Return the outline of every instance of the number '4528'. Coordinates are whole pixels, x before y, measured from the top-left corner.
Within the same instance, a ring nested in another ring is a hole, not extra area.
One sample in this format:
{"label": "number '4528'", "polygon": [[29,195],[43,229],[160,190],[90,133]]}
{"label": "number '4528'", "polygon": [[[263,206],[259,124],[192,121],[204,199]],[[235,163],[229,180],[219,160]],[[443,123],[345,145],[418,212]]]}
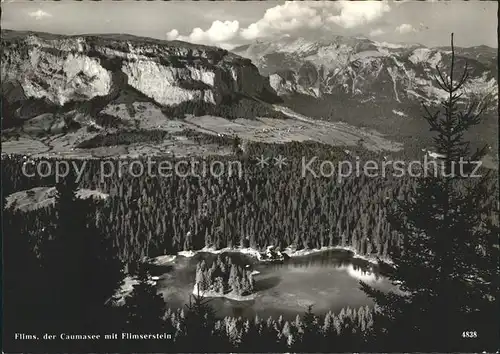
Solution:
{"label": "number '4528'", "polygon": [[478,336],[476,331],[465,331],[462,333],[462,337],[465,338],[477,338]]}

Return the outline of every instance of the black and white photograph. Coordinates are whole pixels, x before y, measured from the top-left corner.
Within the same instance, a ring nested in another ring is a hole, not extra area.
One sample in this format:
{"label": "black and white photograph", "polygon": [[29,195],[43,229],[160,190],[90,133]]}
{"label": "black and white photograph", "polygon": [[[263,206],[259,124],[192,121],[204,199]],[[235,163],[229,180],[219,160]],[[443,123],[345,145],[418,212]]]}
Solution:
{"label": "black and white photograph", "polygon": [[2,353],[16,353],[499,353],[499,308],[498,3],[494,1],[87,1],[1,0],[1,88],[2,294]]}

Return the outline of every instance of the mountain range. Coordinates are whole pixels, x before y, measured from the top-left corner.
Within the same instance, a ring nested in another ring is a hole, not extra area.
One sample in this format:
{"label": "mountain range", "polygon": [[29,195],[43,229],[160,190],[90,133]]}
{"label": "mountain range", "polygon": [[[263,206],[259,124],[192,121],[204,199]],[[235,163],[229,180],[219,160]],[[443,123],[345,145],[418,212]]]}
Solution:
{"label": "mountain range", "polygon": [[[4,152],[64,156],[135,156],[149,154],[229,153],[230,139],[236,135],[245,140],[268,143],[295,141],[313,141],[333,145],[359,145],[360,140],[369,150],[396,150],[430,145],[431,136],[421,115],[421,101],[434,107],[444,95],[435,80],[436,66],[449,69],[451,48],[426,48],[422,46],[382,43],[363,38],[339,37],[312,39],[284,37],[272,41],[255,43],[228,50],[176,41],[166,41],[120,34],[66,36],[53,34],[2,30],[2,147]],[[457,73],[466,61],[469,65],[470,79],[463,98],[467,100],[486,97],[494,103],[486,114],[485,120],[471,135],[473,142],[497,147],[497,103],[498,98],[496,49],[481,47],[457,48]]]}
{"label": "mountain range", "polygon": [[[398,44],[374,41],[363,37],[350,37],[332,36],[312,39],[285,37],[276,40],[259,42],[235,48],[233,52],[249,59],[257,66],[262,74],[269,75],[271,87],[284,99],[286,105],[301,113],[316,118],[333,121],[345,121],[355,125],[375,129],[400,141],[414,140],[415,136],[424,137],[429,136],[427,124],[422,117],[422,103],[434,108],[447,95],[437,82],[438,68],[445,74],[449,72],[451,63],[451,47],[427,48],[418,44]],[[463,102],[487,99],[491,104],[482,124],[473,133],[473,141],[497,146],[498,108],[498,73],[497,50],[486,46],[477,46],[468,48],[455,48],[455,78],[460,78],[467,63],[469,79],[464,90]]]}

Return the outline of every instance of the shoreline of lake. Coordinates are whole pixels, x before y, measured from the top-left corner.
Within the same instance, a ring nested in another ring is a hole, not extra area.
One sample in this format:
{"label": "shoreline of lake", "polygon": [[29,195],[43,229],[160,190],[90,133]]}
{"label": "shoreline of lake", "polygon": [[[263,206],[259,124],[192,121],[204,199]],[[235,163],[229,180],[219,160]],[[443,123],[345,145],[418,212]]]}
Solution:
{"label": "shoreline of lake", "polygon": [[197,251],[182,252],[176,255],[164,255],[151,260],[156,263],[155,274],[159,276],[158,285],[158,292],[162,294],[166,302],[175,308],[179,308],[189,304],[190,298],[196,292],[194,287],[195,283],[196,265],[203,260],[214,260],[221,252],[236,258],[242,265],[254,272],[259,272],[255,279],[255,292],[248,297],[243,298],[226,294],[204,293],[203,298],[210,298],[211,305],[220,317],[236,315],[251,318],[257,315],[265,317],[282,315],[288,318],[292,318],[301,313],[310,305],[314,305],[317,313],[321,314],[331,310],[336,311],[344,307],[371,306],[372,302],[359,287],[359,280],[368,283],[383,291],[389,290],[391,286],[384,277],[378,275],[378,267],[358,257],[354,257],[351,250],[338,247],[315,250],[302,250],[294,253],[290,252],[293,256],[286,260],[277,262],[264,262],[258,260],[253,249],[226,248],[221,250],[205,249]]}
{"label": "shoreline of lake", "polygon": [[240,302],[255,300],[256,296],[257,298],[257,293],[250,294],[245,296],[233,294],[232,292],[227,292],[229,293],[223,294],[217,293],[213,291],[208,291],[200,292],[198,288],[198,284],[196,282],[193,288],[192,294],[196,296],[200,296],[206,298],[225,298],[229,300]]}
{"label": "shoreline of lake", "polygon": [[[180,251],[175,255],[164,255],[152,258],[152,264],[164,265],[174,261],[178,255],[179,256],[189,258],[193,257],[197,254],[202,253],[220,254],[225,253],[240,253],[255,258],[260,262],[268,262],[274,260],[262,259],[261,254],[262,252],[254,248],[230,247],[223,248],[218,250],[211,247],[206,247],[195,251],[190,250],[188,251]],[[292,258],[308,256],[319,253],[331,251],[345,251],[351,253],[353,259],[359,259],[375,265],[380,265],[379,259],[386,263],[391,264],[391,260],[386,257],[367,256],[358,254],[352,247],[346,246],[325,246],[325,247],[313,249],[307,249],[295,250],[290,247],[285,248],[282,254],[286,254],[288,257]]]}

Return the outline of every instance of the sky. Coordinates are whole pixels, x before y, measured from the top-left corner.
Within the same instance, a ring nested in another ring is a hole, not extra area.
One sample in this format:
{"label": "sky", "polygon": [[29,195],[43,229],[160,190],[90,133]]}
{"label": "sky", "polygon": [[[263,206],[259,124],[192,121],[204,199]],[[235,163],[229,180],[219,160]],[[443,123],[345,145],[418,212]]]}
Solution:
{"label": "sky", "polygon": [[455,33],[455,45],[466,47],[481,45],[497,48],[497,19],[498,5],[496,1],[387,1],[295,1],[291,2],[277,1],[171,1],[167,2],[153,1],[100,1],[64,2],[13,0],[1,0],[2,14],[1,25],[4,29],[27,30],[66,34],[107,33],[125,33],[162,39],[180,40],[209,45],[214,45],[229,49],[237,45],[287,36],[311,38],[328,35],[362,36],[378,41],[402,43],[418,43],[429,47],[449,45],[451,31]]}

